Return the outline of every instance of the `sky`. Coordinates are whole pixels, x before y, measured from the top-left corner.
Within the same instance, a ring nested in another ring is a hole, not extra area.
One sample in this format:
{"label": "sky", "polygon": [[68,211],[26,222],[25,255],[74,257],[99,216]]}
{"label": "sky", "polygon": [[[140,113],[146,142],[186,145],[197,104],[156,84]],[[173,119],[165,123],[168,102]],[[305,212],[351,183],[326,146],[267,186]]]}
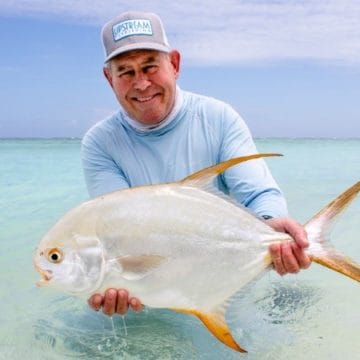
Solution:
{"label": "sky", "polygon": [[38,137],[42,138],[65,137],[80,137],[94,124],[118,109],[118,104],[102,73],[104,55],[100,39],[101,28],[104,23],[121,12],[130,10],[153,11],[162,18],[171,46],[178,49],[182,56],[181,74],[178,84],[183,89],[215,97],[232,105],[246,121],[254,137],[319,137],[342,138],[360,137],[360,0],[334,0],[294,1],[290,0],[262,1],[221,0],[143,1],[130,1],[114,0],[0,0],[0,138]]}

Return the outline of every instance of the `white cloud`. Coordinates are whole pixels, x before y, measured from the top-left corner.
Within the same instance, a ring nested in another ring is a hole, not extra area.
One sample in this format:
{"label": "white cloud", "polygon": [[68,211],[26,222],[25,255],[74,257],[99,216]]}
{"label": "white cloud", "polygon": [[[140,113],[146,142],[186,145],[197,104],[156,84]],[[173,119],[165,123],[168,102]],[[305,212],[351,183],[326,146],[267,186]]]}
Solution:
{"label": "white cloud", "polygon": [[136,10],[154,11],[161,16],[167,30],[169,39],[173,46],[179,48],[186,61],[200,64],[211,63],[216,64],[294,59],[309,59],[344,64],[360,64],[360,2],[356,0],[314,0],[304,1],[300,0],[276,1],[203,0],[199,1],[185,0],[178,2],[162,1],[158,0],[133,2],[129,9],[128,2],[112,0],[94,0],[90,1],[80,0],[2,0],[0,4],[0,14],[14,16],[51,17],[62,18],[66,21],[80,22],[99,26],[116,14],[131,9]]}

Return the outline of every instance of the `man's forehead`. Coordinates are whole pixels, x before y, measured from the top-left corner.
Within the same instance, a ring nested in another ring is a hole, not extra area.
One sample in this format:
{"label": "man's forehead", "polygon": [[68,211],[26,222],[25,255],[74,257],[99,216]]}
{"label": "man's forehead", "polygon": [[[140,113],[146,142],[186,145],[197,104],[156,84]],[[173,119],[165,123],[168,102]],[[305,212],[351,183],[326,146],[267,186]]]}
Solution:
{"label": "man's forehead", "polygon": [[150,62],[158,59],[162,57],[165,53],[160,51],[153,50],[149,50],[143,49],[145,50],[133,50],[122,54],[118,56],[113,59],[117,64],[124,63],[132,62],[134,61],[143,63],[146,62]]}

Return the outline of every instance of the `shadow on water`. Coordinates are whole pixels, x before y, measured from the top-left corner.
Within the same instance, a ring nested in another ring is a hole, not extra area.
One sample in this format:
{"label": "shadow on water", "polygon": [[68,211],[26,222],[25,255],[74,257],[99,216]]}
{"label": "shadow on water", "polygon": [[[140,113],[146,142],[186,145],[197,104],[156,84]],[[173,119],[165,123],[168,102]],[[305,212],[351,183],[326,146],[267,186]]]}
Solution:
{"label": "shadow on water", "polygon": [[40,350],[58,355],[58,358],[109,359],[182,359],[197,358],[194,346],[179,321],[174,321],[174,315],[168,311],[146,310],[139,314],[128,313],[125,319],[119,315],[109,318],[100,313],[96,313],[86,309],[80,312],[62,308],[58,311],[54,312],[51,318],[47,316],[37,320],[33,327],[35,344]]}
{"label": "shadow on water", "polygon": [[292,283],[286,282],[274,282],[269,284],[267,291],[267,295],[257,300],[257,305],[262,312],[265,320],[273,324],[289,324],[297,322],[301,319],[305,319],[307,315],[311,316],[310,313],[314,305],[322,298],[318,288],[299,282]]}
{"label": "shadow on water", "polygon": [[233,334],[239,344],[249,351],[247,360],[258,359],[275,359],[280,350],[284,347],[291,347],[297,336],[307,321],[311,319],[317,308],[317,304],[321,300],[322,295],[319,289],[301,281],[285,281],[282,279],[268,282],[268,279],[262,279],[259,283],[251,284],[237,295],[229,310],[227,317]]}
{"label": "shadow on water", "polygon": [[18,321],[0,342],[1,352],[0,359],[24,359],[30,360],[45,359],[53,360],[64,359],[199,359],[275,359],[275,355],[285,346],[291,346],[296,329],[295,322],[303,323],[316,309],[316,303],[321,297],[318,290],[301,282],[296,283],[280,281],[268,282],[253,285],[240,294],[230,306],[227,318],[231,330],[238,343],[250,352],[246,355],[238,354],[217,341],[195,317],[166,310],[146,309],[137,315],[129,311],[125,318],[116,315],[111,319],[101,313],[97,313],[89,309],[83,301],[65,296],[38,298],[26,311],[21,311],[23,321]]}

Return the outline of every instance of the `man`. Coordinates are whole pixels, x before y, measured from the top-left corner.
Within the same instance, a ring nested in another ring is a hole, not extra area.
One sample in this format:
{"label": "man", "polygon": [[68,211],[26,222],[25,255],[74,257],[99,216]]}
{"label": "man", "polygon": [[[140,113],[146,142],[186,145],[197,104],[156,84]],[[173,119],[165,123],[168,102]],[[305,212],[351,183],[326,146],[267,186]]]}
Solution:
{"label": "man", "polygon": [[[82,160],[84,173],[89,193],[92,197],[123,188],[149,184],[177,181],[198,170],[231,158],[258,152],[245,122],[229,105],[217,100],[183,91],[176,85],[180,70],[180,53],[170,48],[160,19],[154,13],[128,12],[115,17],[102,28],[102,38],[106,56],[104,74],[119,101],[120,109],[117,113],[97,124],[85,135],[82,145]],[[275,268],[279,274],[294,273],[310,265],[310,260],[303,250],[309,245],[303,228],[293,220],[288,218],[285,200],[263,160],[254,160],[228,170],[217,179],[219,189],[234,196],[236,200],[264,219],[276,230],[289,233],[295,240],[290,243],[274,244],[269,248]],[[108,289],[106,293],[93,295],[89,300],[90,306],[96,310],[103,309],[104,314],[125,313],[129,306],[136,311],[142,308],[140,299],[130,298],[125,289]]]}

